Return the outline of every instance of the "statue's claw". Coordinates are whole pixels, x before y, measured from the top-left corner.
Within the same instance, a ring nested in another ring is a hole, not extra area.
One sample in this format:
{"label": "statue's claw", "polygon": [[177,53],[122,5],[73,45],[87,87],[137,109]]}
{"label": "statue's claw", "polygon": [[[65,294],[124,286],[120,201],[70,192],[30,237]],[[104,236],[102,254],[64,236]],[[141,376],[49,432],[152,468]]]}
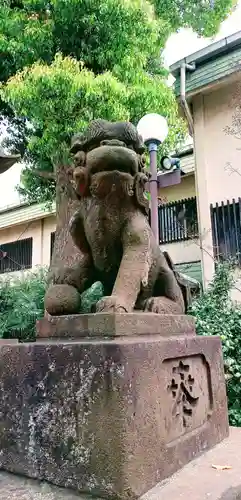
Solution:
{"label": "statue's claw", "polygon": [[97,302],[96,307],[96,312],[120,313],[125,313],[130,312],[128,307],[124,300],[116,296],[106,296]]}
{"label": "statue's claw", "polygon": [[151,297],[145,301],[145,304],[143,310],[146,312],[150,312],[158,314],[183,314],[183,311],[181,305],[166,297]]}

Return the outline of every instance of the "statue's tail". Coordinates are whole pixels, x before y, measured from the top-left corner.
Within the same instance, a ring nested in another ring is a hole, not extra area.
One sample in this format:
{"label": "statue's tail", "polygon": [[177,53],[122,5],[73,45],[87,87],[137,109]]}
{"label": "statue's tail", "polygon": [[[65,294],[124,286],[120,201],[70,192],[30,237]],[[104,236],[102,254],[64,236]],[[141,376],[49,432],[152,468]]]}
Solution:
{"label": "statue's tail", "polygon": [[181,289],[183,295],[185,306],[185,313],[187,313],[190,307],[192,301],[193,295],[194,294],[199,294],[201,291],[201,284],[196,280],[189,280],[189,277],[179,272],[175,269],[175,266],[168,252],[164,251],[163,252],[166,260],[169,267],[173,272],[174,274],[178,284]]}

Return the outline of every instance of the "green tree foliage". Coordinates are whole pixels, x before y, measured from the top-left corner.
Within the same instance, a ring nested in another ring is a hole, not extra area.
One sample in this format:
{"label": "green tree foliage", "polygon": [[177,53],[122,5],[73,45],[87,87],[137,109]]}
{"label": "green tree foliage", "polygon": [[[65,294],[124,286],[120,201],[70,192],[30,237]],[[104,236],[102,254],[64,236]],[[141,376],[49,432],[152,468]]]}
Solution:
{"label": "green tree foliage", "polygon": [[232,9],[233,10],[236,6],[237,2],[234,0],[202,0],[194,2],[187,0],[153,0],[158,16],[167,22],[171,24],[173,31],[182,27],[186,28],[190,27],[201,36],[211,37],[218,31],[220,24],[220,20],[225,20]]}
{"label": "green tree foliage", "polygon": [[241,399],[241,307],[236,305],[230,299],[230,290],[234,284],[234,280],[232,263],[226,264],[218,264],[215,276],[207,291],[193,303],[191,308],[190,313],[196,317],[196,323],[197,333],[201,335],[216,335],[220,336],[222,341],[225,369],[225,374],[227,385],[229,413],[230,425],[241,426],[241,407],[240,403]]}
{"label": "green tree foliage", "polygon": [[34,128],[34,132],[30,131],[27,149],[31,163],[29,168],[25,170],[25,187],[29,186],[29,194],[34,187],[33,194],[44,195],[43,186],[38,190],[38,179],[29,182],[29,174],[32,178],[33,170],[33,160],[38,174],[41,162],[41,170],[54,173],[59,164],[69,162],[66,155],[70,137],[78,130],[82,130],[89,120],[101,117],[111,120],[128,120],[135,121],[144,112],[155,110],[167,116],[171,130],[166,147],[173,146],[178,137],[182,138],[182,124],[178,121],[174,95],[158,75],[154,83],[149,75],[141,75],[142,80],[136,81],[129,85],[121,81],[109,71],[96,75],[91,71],[82,66],[76,59],[57,55],[51,65],[37,63],[10,79],[1,94],[14,108],[18,115],[31,118],[31,123]]}
{"label": "green tree foliage", "polygon": [[[88,120],[94,117],[117,119],[129,119],[135,123],[145,112],[152,111],[160,112],[168,119],[171,131],[166,144],[167,149],[183,139],[184,125],[178,117],[176,104],[171,90],[166,87],[165,81],[166,73],[161,62],[161,51],[170,33],[182,26],[191,26],[202,34],[214,34],[219,24],[231,9],[234,0],[211,0],[193,4],[192,0],[149,1],[145,0],[2,0],[0,8],[0,78],[8,84],[1,91],[1,116],[8,119],[10,136],[9,146],[24,153],[27,165],[22,178],[25,193],[31,199],[52,199],[54,191],[53,173],[57,163],[67,161],[66,150],[72,133],[82,129]],[[44,172],[41,177],[36,177],[36,170]]]}

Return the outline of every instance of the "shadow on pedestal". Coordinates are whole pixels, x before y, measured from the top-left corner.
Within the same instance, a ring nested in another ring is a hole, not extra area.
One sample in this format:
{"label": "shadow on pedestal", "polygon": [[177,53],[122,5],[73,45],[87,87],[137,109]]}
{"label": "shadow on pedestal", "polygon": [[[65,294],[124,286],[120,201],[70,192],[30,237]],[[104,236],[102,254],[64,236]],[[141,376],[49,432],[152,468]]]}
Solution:
{"label": "shadow on pedestal", "polygon": [[228,435],[228,427],[225,386],[220,340],[216,337],[196,337],[193,319],[187,316],[160,316],[149,313],[128,314],[97,314],[70,317],[48,318],[38,323],[38,341],[34,344],[2,345],[0,349],[1,362],[0,367],[1,417],[0,434],[0,464],[3,469],[103,497],[119,499],[136,499],[162,480],[176,471],[199,454],[213,446]]}

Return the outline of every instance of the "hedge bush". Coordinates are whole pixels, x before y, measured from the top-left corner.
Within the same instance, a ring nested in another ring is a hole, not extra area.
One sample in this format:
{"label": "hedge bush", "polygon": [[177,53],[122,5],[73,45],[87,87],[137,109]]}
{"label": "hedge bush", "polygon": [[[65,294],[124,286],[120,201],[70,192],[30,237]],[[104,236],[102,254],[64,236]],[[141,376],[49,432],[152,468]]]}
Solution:
{"label": "hedge bush", "polygon": [[18,277],[10,278],[6,276],[2,276],[0,282],[0,338],[17,338],[21,341],[30,341],[35,339],[35,321],[43,317],[44,307],[44,297],[46,286],[47,270],[44,268],[32,273],[21,273]]}
{"label": "hedge bush", "polygon": [[232,263],[217,264],[215,276],[207,291],[200,297],[193,302],[190,313],[196,317],[196,323],[197,333],[201,335],[219,335],[222,341],[225,371],[227,387],[230,425],[241,426],[241,307],[230,300],[230,291],[234,283],[234,269]]}
{"label": "hedge bush", "polygon": [[[0,281],[0,338],[17,338],[21,341],[35,341],[35,324],[37,320],[43,317],[44,313],[44,297],[47,286],[47,276],[48,270],[45,268],[40,268],[34,272],[22,273],[16,277],[9,278],[4,275]],[[88,290],[82,294],[82,303],[80,312],[86,313],[91,311],[92,304],[97,302],[103,296],[103,292],[101,283],[97,282]]]}

